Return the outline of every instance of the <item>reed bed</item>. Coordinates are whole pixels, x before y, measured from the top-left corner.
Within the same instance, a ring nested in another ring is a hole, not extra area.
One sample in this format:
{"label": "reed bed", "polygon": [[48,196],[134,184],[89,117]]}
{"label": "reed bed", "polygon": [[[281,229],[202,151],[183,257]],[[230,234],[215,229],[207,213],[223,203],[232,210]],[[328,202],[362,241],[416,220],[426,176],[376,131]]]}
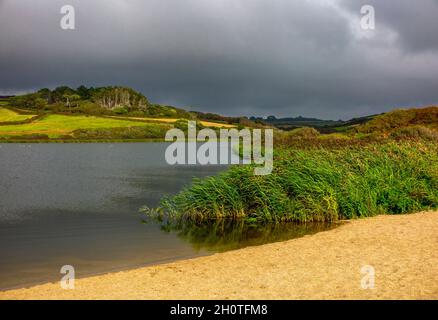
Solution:
{"label": "reed bed", "polygon": [[237,165],[216,176],[200,180],[196,179],[177,195],[163,199],[158,208],[145,210],[150,217],[161,220],[188,220],[199,221],[217,219],[246,220],[256,222],[288,221],[305,222],[317,221],[322,222],[373,216],[380,214],[402,214],[438,208],[438,145],[435,141],[411,140],[359,145],[350,145],[343,148],[331,148],[318,146],[304,149],[285,147],[277,147],[274,153],[274,169],[271,175],[263,176],[254,176],[252,165],[248,166]]}

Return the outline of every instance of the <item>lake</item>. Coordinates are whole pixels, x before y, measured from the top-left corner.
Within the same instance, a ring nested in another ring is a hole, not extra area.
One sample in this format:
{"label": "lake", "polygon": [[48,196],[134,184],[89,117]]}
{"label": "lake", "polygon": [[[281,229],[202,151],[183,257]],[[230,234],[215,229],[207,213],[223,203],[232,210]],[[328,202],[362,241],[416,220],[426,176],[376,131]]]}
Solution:
{"label": "lake", "polygon": [[192,177],[206,177],[224,170],[227,166],[167,165],[164,159],[167,143],[96,143],[74,144],[0,144],[0,289],[24,286],[44,282],[61,280],[60,268],[64,265],[73,265],[77,277],[194,257],[247,246],[288,239],[326,229],[327,225],[278,225],[250,226],[240,223],[225,223],[200,226],[180,226],[168,229],[156,223],[144,223],[144,215],[138,210],[144,205],[155,207],[164,195],[175,194],[191,181]]}

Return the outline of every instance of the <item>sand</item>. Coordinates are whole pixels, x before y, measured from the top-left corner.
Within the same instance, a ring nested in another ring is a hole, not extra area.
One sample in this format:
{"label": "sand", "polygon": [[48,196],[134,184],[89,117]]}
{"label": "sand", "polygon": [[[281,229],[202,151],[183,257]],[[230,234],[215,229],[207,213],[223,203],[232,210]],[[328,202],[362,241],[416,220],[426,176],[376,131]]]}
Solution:
{"label": "sand", "polygon": [[[381,216],[351,221],[335,229],[288,241],[247,248],[189,260],[90,277],[76,280],[74,291],[62,289],[59,283],[44,284],[29,288],[0,292],[0,299],[438,299],[438,212],[427,212],[409,215],[391,216]],[[375,271],[374,288],[362,289],[361,281],[365,274],[361,274],[361,268],[365,265],[371,265]]]}

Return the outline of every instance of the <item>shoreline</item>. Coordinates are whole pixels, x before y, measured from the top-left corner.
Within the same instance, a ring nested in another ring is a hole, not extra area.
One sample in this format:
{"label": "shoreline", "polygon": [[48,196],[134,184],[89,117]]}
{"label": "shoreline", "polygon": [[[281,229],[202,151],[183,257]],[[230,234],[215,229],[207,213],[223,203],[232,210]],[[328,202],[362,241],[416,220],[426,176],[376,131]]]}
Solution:
{"label": "shoreline", "polygon": [[[401,215],[384,215],[350,221],[334,229],[286,241],[245,248],[207,256],[76,279],[74,291],[61,289],[59,282],[0,292],[0,299],[271,299],[438,299],[438,211]],[[361,267],[371,265],[375,270],[375,289],[361,289]]]}
{"label": "shoreline", "polygon": [[[72,139],[53,138],[45,139],[32,139],[28,140],[24,139],[5,139],[0,136],[0,144],[45,144],[61,144],[94,143],[162,143],[162,142],[171,144],[176,141],[166,141],[165,138],[155,138],[133,139]],[[206,142],[198,139],[194,141],[185,139],[185,143],[191,142],[202,143]],[[227,140],[215,139],[210,140],[216,142],[226,141]]]}
{"label": "shoreline", "polygon": [[40,140],[36,139],[32,140],[21,140],[17,139],[17,140],[12,139],[8,140],[2,140],[0,137],[0,144],[45,144],[43,143],[50,144],[67,144],[72,143],[70,144],[85,143],[147,143],[168,142],[161,138],[156,138],[134,139],[86,139],[48,139]]}
{"label": "shoreline", "polygon": [[[167,258],[148,263],[141,263],[122,266],[115,267],[100,271],[86,273],[80,276],[76,276],[75,280],[79,280],[94,277],[98,277],[106,275],[120,272],[124,272],[156,266],[160,266],[198,258],[208,256],[214,254],[209,252],[198,256],[194,255],[185,255],[179,256],[175,258]],[[0,294],[4,292],[11,291],[22,290],[55,282],[48,280],[44,281],[40,281],[36,280],[38,281],[33,281],[1,288],[0,289]],[[60,272],[59,277],[63,276]],[[0,300],[2,300],[1,296]]]}

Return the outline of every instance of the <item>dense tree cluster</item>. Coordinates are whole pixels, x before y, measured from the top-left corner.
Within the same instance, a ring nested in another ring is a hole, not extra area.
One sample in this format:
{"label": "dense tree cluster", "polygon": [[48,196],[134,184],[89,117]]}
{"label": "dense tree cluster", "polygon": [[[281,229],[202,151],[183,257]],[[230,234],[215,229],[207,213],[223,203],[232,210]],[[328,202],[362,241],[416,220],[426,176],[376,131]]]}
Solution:
{"label": "dense tree cluster", "polygon": [[67,86],[61,86],[52,90],[45,88],[33,93],[17,96],[10,99],[11,105],[18,108],[34,110],[42,112],[45,111],[107,115],[122,115],[144,117],[142,116],[165,117],[172,117],[189,118],[193,116],[190,113],[182,109],[156,104],[151,104],[145,96],[138,92],[130,88],[122,87],[87,87],[82,85],[75,90]]}

